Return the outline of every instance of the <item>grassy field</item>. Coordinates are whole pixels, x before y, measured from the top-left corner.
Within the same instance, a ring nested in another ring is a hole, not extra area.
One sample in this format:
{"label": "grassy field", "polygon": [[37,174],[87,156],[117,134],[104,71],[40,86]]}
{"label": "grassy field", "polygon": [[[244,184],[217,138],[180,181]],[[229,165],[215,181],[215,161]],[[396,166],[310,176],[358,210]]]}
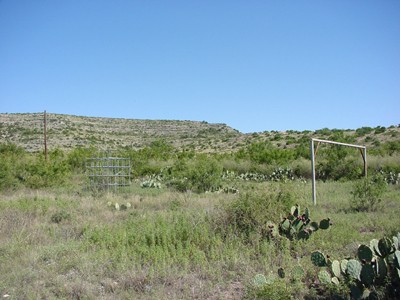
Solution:
{"label": "grassy field", "polygon": [[[314,299],[329,298],[335,293],[348,294],[345,286],[319,286],[317,278],[318,268],[312,265],[309,255],[315,250],[320,250],[334,258],[354,257],[357,246],[372,239],[396,235],[400,230],[400,191],[398,185],[390,185],[382,196],[382,201],[375,211],[357,212],[351,205],[355,182],[318,182],[318,205],[313,208],[311,198],[311,183],[297,180],[285,183],[263,182],[240,182],[240,194],[212,193],[178,193],[166,188],[156,189],[142,189],[138,183],[119,193],[85,191],[80,188],[59,188],[35,190],[19,189],[11,193],[2,191],[0,205],[0,296],[10,299],[255,299]],[[307,241],[291,241],[287,239],[268,239],[259,231],[260,220],[268,219],[276,223],[286,214],[289,207],[296,203],[310,208],[312,221],[329,217],[333,225],[328,230],[315,232]],[[288,276],[276,279],[273,285],[260,291],[252,282],[257,274],[278,274],[278,268],[283,268]],[[295,281],[290,274],[297,265],[304,267],[305,275]],[[115,210],[115,203],[132,205],[125,210]]]}
{"label": "grassy field", "polygon": [[[369,257],[365,246],[358,262],[354,261],[332,280],[333,269],[315,266],[317,260],[328,259],[328,265],[355,258],[360,244],[368,245],[372,239],[392,238],[400,232],[400,127],[363,127],[355,130],[277,131],[243,134],[224,124],[209,124],[205,122],[108,119],[49,114],[48,160],[42,151],[41,114],[0,114],[0,297],[11,299],[318,299],[353,299],[360,290],[371,292],[370,299],[400,299],[400,249],[394,254]],[[106,150],[113,150],[112,155],[129,159],[132,168],[129,173],[133,185],[115,193],[88,189],[85,166],[88,160]],[[317,189],[317,206],[313,206],[311,198],[310,141],[312,137],[365,145],[368,149],[368,179],[364,181],[362,160],[357,150],[329,145],[320,147],[316,163]],[[381,251],[393,252],[388,243],[399,246],[394,238],[391,243],[381,239]],[[300,214],[296,214],[296,204],[300,205]]]}

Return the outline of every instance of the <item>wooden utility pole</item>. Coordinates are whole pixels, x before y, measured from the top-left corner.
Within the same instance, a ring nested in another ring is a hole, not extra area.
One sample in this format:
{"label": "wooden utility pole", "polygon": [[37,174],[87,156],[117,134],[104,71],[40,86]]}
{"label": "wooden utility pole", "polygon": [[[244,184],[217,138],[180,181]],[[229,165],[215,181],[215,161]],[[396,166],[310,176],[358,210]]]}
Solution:
{"label": "wooden utility pole", "polygon": [[47,143],[47,126],[46,113],[46,109],[44,112],[44,148],[45,160],[47,161],[48,156]]}

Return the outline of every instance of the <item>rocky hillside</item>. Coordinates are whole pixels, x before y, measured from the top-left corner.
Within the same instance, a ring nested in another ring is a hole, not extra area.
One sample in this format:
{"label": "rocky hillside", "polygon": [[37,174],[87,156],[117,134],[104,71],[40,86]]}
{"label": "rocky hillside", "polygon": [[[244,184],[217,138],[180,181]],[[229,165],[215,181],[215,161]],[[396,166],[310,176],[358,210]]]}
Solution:
{"label": "rocky hillside", "polygon": [[[224,124],[211,124],[206,122],[161,120],[142,120],[107,118],[77,116],[47,113],[47,136],[49,149],[59,148],[64,149],[71,149],[78,146],[88,147],[93,146],[99,149],[110,150],[120,147],[128,147],[139,150],[154,141],[162,139],[172,143],[175,147],[192,149],[204,152],[223,152],[236,150],[253,142],[269,142],[280,148],[289,148],[307,144],[312,136],[325,139],[332,139],[345,138],[348,142],[352,142],[370,147],[376,147],[388,141],[400,141],[400,126],[391,126],[387,128],[379,126],[375,128],[365,127],[354,130],[324,129],[313,131],[296,131],[290,130],[282,132],[274,131],[267,131],[258,133],[244,134]],[[2,114],[0,116],[0,143],[6,143],[10,142],[18,145],[29,151],[39,151],[43,149],[43,113]]]}
{"label": "rocky hillside", "polygon": [[[90,117],[55,114],[47,114],[47,136],[49,148],[57,148],[68,149],[80,146],[93,146],[103,149],[114,149],[122,146],[136,149],[141,148],[156,140],[164,139],[172,143],[177,147],[190,147],[205,151],[214,151],[234,147],[237,141],[244,137],[239,132],[224,124],[210,124],[206,122],[157,120],[140,120]],[[43,113],[26,113],[22,114],[0,114],[0,143],[12,142],[30,151],[37,151],[43,148],[43,138],[44,118]]]}

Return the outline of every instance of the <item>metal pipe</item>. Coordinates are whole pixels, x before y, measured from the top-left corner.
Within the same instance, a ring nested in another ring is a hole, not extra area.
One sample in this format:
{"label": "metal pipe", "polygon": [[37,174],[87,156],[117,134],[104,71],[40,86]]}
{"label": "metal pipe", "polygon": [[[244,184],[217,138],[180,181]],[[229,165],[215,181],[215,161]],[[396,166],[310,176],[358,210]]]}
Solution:
{"label": "metal pipe", "polygon": [[313,204],[316,205],[316,188],[315,171],[315,160],[314,143],[314,139],[311,139],[310,145],[311,159],[312,177],[312,194]]}

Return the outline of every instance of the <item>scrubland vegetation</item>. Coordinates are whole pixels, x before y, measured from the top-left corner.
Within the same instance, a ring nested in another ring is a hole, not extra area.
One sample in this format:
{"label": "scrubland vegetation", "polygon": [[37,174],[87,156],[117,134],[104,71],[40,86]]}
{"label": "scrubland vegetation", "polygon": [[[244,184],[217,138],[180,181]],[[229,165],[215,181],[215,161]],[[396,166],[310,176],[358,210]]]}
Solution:
{"label": "scrubland vegetation", "polygon": [[[97,154],[95,146],[52,149],[46,162],[41,152],[29,152],[13,143],[0,144],[0,296],[12,299],[330,299],[368,299],[396,299],[400,298],[398,242],[400,227],[400,140],[394,133],[398,128],[359,128],[350,135],[343,131],[324,129],[318,132],[260,133],[230,151],[203,152],[191,147],[178,147],[167,139],[157,139],[138,149],[126,146],[117,147],[115,155],[131,158],[133,184],[116,192],[88,188],[84,167],[85,159]],[[317,207],[311,204],[309,136],[328,138],[344,142],[356,142],[367,137],[377,142],[380,134],[385,136],[368,149],[368,178],[364,179],[361,155],[356,149],[321,145],[317,157]],[[333,267],[347,259],[350,267],[361,265],[359,273],[346,268],[338,271]],[[374,248],[369,241],[389,237]],[[368,245],[361,256],[359,244]],[[381,274],[384,265],[387,271]]]}

